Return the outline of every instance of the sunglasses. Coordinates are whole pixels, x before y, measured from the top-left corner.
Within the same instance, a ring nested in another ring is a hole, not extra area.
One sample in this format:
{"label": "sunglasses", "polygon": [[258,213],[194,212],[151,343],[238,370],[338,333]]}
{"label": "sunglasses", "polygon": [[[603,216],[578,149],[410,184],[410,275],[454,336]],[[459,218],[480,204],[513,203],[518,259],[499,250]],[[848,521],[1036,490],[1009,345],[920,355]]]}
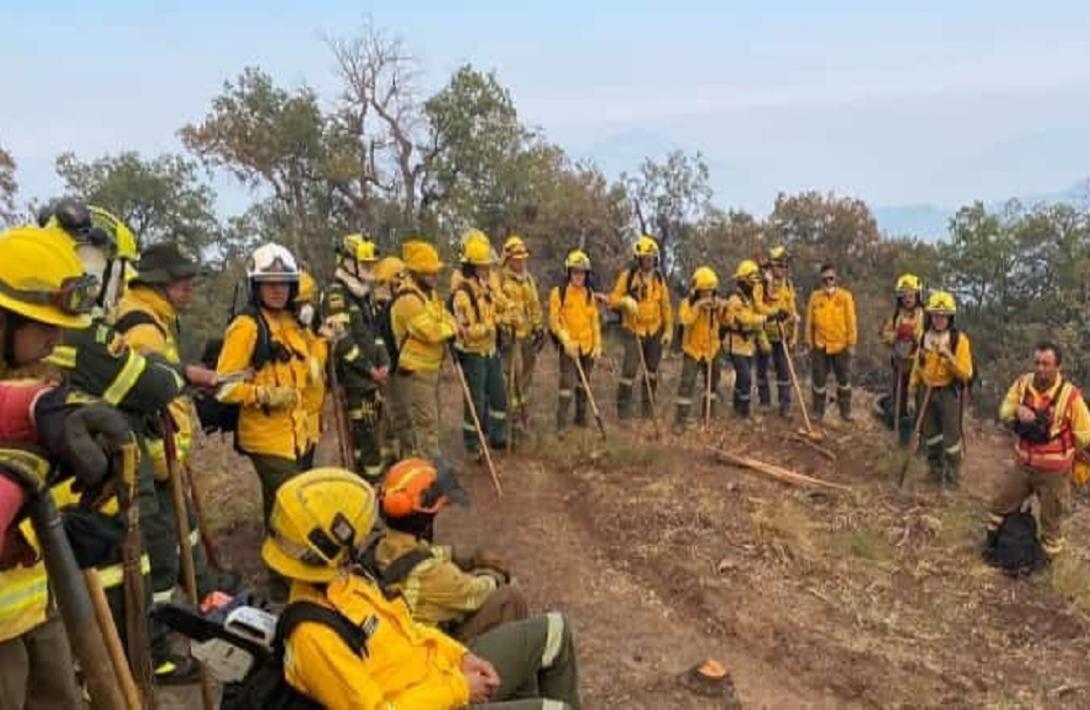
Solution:
{"label": "sunglasses", "polygon": [[835,282],[837,277],[833,276],[824,276],[822,277],[821,278],[822,282]]}

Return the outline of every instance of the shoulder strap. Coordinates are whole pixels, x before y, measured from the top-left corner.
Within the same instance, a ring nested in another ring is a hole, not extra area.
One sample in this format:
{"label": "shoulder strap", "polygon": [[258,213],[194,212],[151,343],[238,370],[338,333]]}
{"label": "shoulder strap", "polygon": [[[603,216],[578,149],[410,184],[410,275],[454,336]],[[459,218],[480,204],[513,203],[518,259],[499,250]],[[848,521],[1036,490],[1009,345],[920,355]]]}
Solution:
{"label": "shoulder strap", "polygon": [[[466,295],[473,308],[475,318],[477,323],[481,323],[481,318],[480,307],[475,293],[472,288],[466,280],[462,280],[457,286],[456,291],[460,291]],[[453,294],[451,300],[451,310],[453,310]]]}
{"label": "shoulder strap", "polygon": [[384,587],[398,584],[407,578],[419,564],[434,557],[431,551],[423,548],[417,547],[391,562],[382,573],[382,583]]}
{"label": "shoulder strap", "polygon": [[118,333],[123,334],[136,327],[142,325],[153,325],[165,338],[169,335],[165,328],[151,315],[145,311],[137,310],[132,310],[121,317],[112,325]]}
{"label": "shoulder strap", "polygon": [[251,361],[255,371],[263,368],[273,357],[271,336],[268,324],[259,308],[249,304],[239,313],[253,319],[257,326],[257,337]]}
{"label": "shoulder strap", "polygon": [[298,625],[304,622],[319,623],[333,630],[356,655],[367,652],[366,645],[370,635],[368,631],[352,623],[348,618],[334,610],[312,602],[304,601],[296,601],[290,603],[279,616],[273,644],[278,653],[283,653],[284,644]]}

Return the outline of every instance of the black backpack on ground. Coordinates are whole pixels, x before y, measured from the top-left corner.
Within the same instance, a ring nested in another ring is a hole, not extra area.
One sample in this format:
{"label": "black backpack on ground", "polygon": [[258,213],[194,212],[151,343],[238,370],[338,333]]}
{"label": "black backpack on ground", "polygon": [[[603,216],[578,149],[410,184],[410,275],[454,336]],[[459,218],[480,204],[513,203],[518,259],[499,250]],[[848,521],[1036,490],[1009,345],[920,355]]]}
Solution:
{"label": "black backpack on ground", "polygon": [[1001,570],[1013,577],[1030,575],[1047,565],[1047,558],[1038,539],[1038,529],[1036,520],[1031,512],[1019,511],[1006,516],[1000,526],[983,551],[982,555],[986,563]]}
{"label": "black backpack on ground", "polygon": [[366,645],[370,635],[369,630],[355,625],[345,617],[334,610],[309,602],[297,601],[289,604],[280,615],[277,624],[272,653],[260,661],[241,683],[230,685],[225,688],[221,704],[221,710],[311,710],[323,708],[320,704],[301,694],[287,683],[284,673],[284,642],[301,622],[312,622],[322,624],[333,630],[355,655],[367,654]]}

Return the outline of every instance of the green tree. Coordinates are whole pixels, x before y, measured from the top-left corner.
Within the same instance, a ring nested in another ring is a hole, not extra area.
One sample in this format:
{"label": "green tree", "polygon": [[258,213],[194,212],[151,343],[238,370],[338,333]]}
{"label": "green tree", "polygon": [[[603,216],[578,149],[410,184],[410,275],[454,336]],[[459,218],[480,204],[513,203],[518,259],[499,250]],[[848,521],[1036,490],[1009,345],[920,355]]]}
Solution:
{"label": "green tree", "polygon": [[226,239],[215,213],[215,192],[202,179],[194,162],[177,155],[163,155],[147,160],[134,151],[84,162],[70,153],[64,153],[56,159],[56,171],[64,182],[66,191],[109,210],[125,221],[138,237],[142,245],[165,240],[176,240],[208,258],[223,258]]}
{"label": "green tree", "polygon": [[15,177],[16,163],[12,156],[0,146],[0,223],[9,223],[14,222],[16,218],[15,197],[18,191],[18,185]]}

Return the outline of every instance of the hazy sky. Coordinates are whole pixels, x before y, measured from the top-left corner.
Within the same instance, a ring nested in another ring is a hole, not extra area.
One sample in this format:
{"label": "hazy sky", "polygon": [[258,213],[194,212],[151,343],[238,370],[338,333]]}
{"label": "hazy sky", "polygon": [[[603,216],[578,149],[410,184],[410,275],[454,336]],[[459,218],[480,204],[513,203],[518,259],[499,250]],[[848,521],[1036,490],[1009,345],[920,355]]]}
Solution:
{"label": "hazy sky", "polygon": [[1090,174],[1090,2],[752,2],[474,2],[345,2],[330,0],[245,2],[190,0],[182,2],[2,0],[0,9],[4,38],[0,45],[0,141],[17,159],[23,199],[56,191],[53,158],[66,149],[86,158],[130,148],[149,154],[180,149],[175,130],[202,116],[224,80],[255,63],[289,86],[305,82],[331,96],[331,61],[319,35],[350,32],[368,14],[378,25],[400,35],[423,63],[428,86],[436,87],[462,62],[497,71],[514,96],[522,116],[577,157],[593,157],[609,171],[634,168],[642,156],[675,147],[702,150],[712,168],[717,203],[764,210],[777,190],[829,189],[861,196],[877,206],[931,202],[943,205],[1056,190]]}

